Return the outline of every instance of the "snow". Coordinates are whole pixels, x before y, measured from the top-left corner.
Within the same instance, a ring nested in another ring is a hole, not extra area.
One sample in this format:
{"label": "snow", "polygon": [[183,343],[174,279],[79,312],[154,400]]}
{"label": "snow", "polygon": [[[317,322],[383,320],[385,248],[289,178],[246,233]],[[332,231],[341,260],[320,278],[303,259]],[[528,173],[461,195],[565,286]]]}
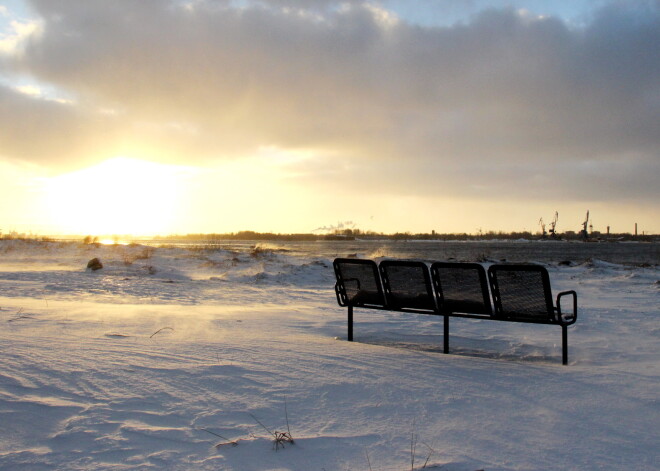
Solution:
{"label": "snow", "polygon": [[[171,470],[382,470],[438,469],[449,471],[656,469],[660,461],[659,326],[660,273],[657,266],[633,267],[598,261],[570,266],[548,265],[554,290],[577,289],[580,309],[577,323],[569,329],[569,366],[561,366],[561,330],[556,327],[458,319],[450,321],[450,355],[442,354],[442,319],[428,316],[356,309],[354,343],[346,342],[346,312],[335,303],[331,257],[295,254],[262,245],[258,250],[161,248],[2,240],[0,252],[0,470],[166,469]],[[289,431],[295,442],[275,449],[272,433]],[[88,260],[99,256],[105,268],[94,272],[85,269]]]}

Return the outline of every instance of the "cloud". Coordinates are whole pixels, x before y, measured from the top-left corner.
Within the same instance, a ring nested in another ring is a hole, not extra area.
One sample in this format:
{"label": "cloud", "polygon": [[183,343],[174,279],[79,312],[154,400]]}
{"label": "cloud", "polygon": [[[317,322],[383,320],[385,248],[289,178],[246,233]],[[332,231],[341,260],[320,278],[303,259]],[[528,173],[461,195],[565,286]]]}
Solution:
{"label": "cloud", "polygon": [[368,190],[441,195],[486,191],[515,194],[618,197],[660,197],[660,190],[639,188],[659,173],[660,45],[660,14],[656,2],[617,2],[596,11],[584,27],[570,27],[558,19],[510,9],[484,10],[470,21],[450,27],[422,27],[408,23],[372,3],[317,1],[242,2],[240,8],[229,2],[100,1],[34,0],[33,5],[43,21],[43,28],[7,66],[15,73],[27,74],[75,95],[77,106],[60,106],[0,89],[3,120],[13,117],[26,129],[0,131],[5,154],[54,166],[70,163],[73,158],[98,158],[97,150],[141,153],[153,158],[204,162],[246,155],[263,146],[318,151],[319,157],[302,163],[297,174],[310,181],[322,179],[331,188],[353,182]]}
{"label": "cloud", "polygon": [[[21,47],[28,38],[40,31],[41,24],[35,21],[31,22],[23,22],[15,20],[10,20],[8,28],[9,32],[0,35],[0,56],[7,54],[20,54],[21,51]],[[0,5],[0,17],[9,17],[9,13],[8,10]]]}
{"label": "cloud", "polygon": [[90,120],[76,108],[64,104],[42,99],[39,93],[26,93],[26,89],[16,89],[0,86],[0,120],[4,124],[0,128],[0,146],[4,155],[19,159],[39,162],[52,156],[61,158],[66,155],[73,160],[85,159],[85,153],[94,151],[90,143],[105,125],[101,122]]}

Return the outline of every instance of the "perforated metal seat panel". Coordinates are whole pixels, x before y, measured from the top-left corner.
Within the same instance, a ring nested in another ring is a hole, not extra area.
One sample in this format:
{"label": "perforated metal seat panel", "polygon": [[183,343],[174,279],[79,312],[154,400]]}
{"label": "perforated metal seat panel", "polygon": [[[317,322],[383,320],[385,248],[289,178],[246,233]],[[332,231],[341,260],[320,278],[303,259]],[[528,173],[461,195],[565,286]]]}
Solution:
{"label": "perforated metal seat panel", "polygon": [[471,263],[445,262],[437,262],[432,265],[431,270],[440,309],[443,313],[463,313],[486,314],[491,315],[492,311],[488,289],[486,273],[482,265]]}
{"label": "perforated metal seat panel", "polygon": [[342,300],[346,305],[361,306],[373,306],[384,307],[385,301],[383,292],[376,263],[370,260],[356,259],[336,259],[333,264],[338,282],[340,295],[342,296]]}
{"label": "perforated metal seat panel", "polygon": [[422,262],[406,261],[384,261],[380,263],[380,269],[383,281],[388,307],[394,309],[415,309],[433,311],[435,310],[435,304],[432,285],[428,271],[428,267]]}
{"label": "perforated metal seat panel", "polygon": [[536,265],[494,265],[489,268],[489,272],[497,314],[507,318],[525,318],[539,320],[555,321],[555,316],[548,274],[544,267]]}

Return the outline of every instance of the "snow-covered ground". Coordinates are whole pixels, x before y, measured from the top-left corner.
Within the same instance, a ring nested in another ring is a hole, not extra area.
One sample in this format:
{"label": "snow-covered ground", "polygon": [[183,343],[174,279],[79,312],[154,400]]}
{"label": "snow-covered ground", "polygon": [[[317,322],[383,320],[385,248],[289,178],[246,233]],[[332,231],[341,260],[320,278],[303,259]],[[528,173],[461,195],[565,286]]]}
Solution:
{"label": "snow-covered ground", "polygon": [[[0,240],[0,470],[164,469],[169,470],[385,470],[436,469],[449,471],[560,470],[656,470],[660,461],[660,309],[660,271],[657,266],[629,267],[596,261],[575,266],[548,265],[554,290],[577,289],[580,307],[578,323],[569,328],[569,366],[561,366],[560,328],[453,318],[450,329],[451,355],[442,355],[442,320],[431,316],[356,310],[355,343],[346,342],[345,310],[336,305],[330,258],[294,255],[265,247],[241,251],[129,246],[99,246],[70,243]],[[275,449],[272,433],[289,431],[295,443]],[[98,256],[106,267],[94,272],[86,270],[87,261]]]}

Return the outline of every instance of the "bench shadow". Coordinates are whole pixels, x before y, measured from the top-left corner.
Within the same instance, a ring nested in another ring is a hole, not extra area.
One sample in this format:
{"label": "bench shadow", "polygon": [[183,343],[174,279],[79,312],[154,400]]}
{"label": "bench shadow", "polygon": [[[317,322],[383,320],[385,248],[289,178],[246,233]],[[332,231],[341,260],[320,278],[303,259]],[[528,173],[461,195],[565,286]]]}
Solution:
{"label": "bench shadow", "polygon": [[[554,352],[544,352],[536,345],[519,344],[497,339],[475,339],[456,337],[450,339],[449,355],[508,361],[519,363],[544,363],[561,364],[561,350]],[[400,338],[396,340],[373,336],[365,336],[354,339],[354,343],[360,343],[391,348],[397,348],[403,350],[443,355],[442,338],[434,339],[434,343],[421,339],[401,340]]]}

